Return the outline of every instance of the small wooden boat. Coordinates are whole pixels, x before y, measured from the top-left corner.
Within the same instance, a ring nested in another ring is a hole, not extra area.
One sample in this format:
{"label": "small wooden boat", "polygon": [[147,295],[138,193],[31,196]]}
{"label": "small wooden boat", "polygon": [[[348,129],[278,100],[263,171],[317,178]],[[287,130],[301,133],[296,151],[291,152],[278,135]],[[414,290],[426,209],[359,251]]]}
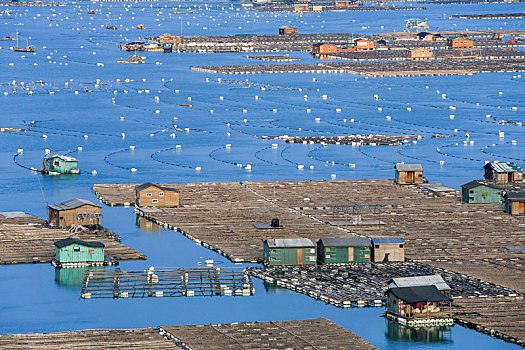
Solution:
{"label": "small wooden boat", "polygon": [[117,63],[123,63],[138,64],[142,64],[146,62],[144,60],[130,59],[119,59],[118,58]]}
{"label": "small wooden boat", "polygon": [[35,52],[35,48],[34,47],[29,45],[28,42],[27,38],[26,41],[26,47],[19,47],[18,38],[18,32],[16,32],[16,38],[17,44],[14,48],[13,46],[13,51],[18,52]]}
{"label": "small wooden boat", "polygon": [[12,41],[14,38],[12,36],[8,36],[4,38],[0,38],[0,41]]}
{"label": "small wooden boat", "polygon": [[98,12],[95,10],[88,10],[87,13],[90,14],[95,14]]}
{"label": "small wooden boat", "polygon": [[189,107],[193,107],[193,104],[190,104],[182,103],[178,105],[181,105],[179,106]]}
{"label": "small wooden boat", "polygon": [[114,25],[106,25],[106,29],[111,30],[117,30],[118,28],[118,26]]}
{"label": "small wooden boat", "polygon": [[141,24],[140,24],[135,28],[142,30],[146,29],[145,28],[145,25]]}

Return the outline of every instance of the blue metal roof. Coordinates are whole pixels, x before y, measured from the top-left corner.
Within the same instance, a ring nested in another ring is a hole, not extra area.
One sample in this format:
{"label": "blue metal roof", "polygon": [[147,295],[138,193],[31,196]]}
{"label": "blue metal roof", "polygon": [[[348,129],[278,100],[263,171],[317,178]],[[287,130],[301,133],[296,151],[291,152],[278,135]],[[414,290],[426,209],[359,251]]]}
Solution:
{"label": "blue metal roof", "polygon": [[402,238],[396,237],[392,237],[390,238],[372,238],[372,242],[375,244],[376,243],[404,243],[404,239]]}

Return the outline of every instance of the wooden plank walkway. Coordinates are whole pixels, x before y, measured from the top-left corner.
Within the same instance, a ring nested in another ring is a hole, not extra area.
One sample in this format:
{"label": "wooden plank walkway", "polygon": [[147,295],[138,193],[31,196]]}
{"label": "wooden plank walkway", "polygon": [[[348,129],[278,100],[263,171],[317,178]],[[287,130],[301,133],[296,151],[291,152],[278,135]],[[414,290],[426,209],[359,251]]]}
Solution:
{"label": "wooden plank walkway", "polygon": [[200,350],[219,349],[252,349],[256,350],[277,349],[328,349],[332,350],[345,349],[378,349],[363,339],[326,318],[313,319],[296,321],[262,322],[246,322],[226,324],[169,326],[161,326],[161,335],[164,331],[170,338],[185,345],[184,349]]}
{"label": "wooden plank walkway", "polygon": [[0,218],[0,264],[41,263],[48,263],[53,260],[55,252],[54,242],[65,238],[72,237],[87,241],[99,241],[105,244],[105,255],[116,258],[118,260],[133,260],[146,259],[145,255],[109,237],[104,233],[80,233],[74,234],[64,229],[57,229],[46,227],[41,219],[32,216],[13,218],[6,218],[2,215]]}

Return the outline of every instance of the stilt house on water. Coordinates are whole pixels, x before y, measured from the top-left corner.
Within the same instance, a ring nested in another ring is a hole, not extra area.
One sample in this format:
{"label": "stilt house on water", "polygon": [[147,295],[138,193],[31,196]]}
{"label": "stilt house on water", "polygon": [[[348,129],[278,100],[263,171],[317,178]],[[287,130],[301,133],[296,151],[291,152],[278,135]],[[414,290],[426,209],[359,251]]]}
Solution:
{"label": "stilt house on water", "polygon": [[316,265],[317,260],[316,247],[315,241],[305,238],[294,238],[292,239],[268,239],[263,241],[264,247],[264,259],[268,265]]}
{"label": "stilt house on water", "polygon": [[487,163],[484,167],[485,175],[484,174],[485,179],[499,183],[506,183],[523,182],[523,171],[516,163],[512,162],[496,162]]}
{"label": "stilt house on water", "polygon": [[180,194],[178,190],[174,188],[159,185],[152,183],[148,182],[135,187],[136,193],[136,205],[140,207],[180,207]]}
{"label": "stilt house on water", "polygon": [[371,242],[369,238],[363,237],[340,237],[338,238],[323,238],[319,240],[317,244],[318,260],[319,263],[371,263]]}
{"label": "stilt house on water", "polygon": [[387,310],[386,314],[387,318],[395,320],[401,324],[413,327],[445,325],[452,325],[454,321],[443,310],[447,302],[450,306],[452,299],[440,292],[435,285],[426,285],[428,286],[405,287],[389,288],[386,293],[387,299]]}
{"label": "stilt house on water", "polygon": [[461,198],[463,203],[475,204],[478,203],[500,203],[502,190],[490,184],[485,183],[475,180],[461,186],[461,190],[462,196]]}
{"label": "stilt house on water", "polygon": [[419,164],[411,164],[397,163],[395,166],[395,182],[398,184],[420,184],[424,182],[423,173],[423,167]]}
{"label": "stilt house on water", "polygon": [[508,214],[515,215],[525,215],[525,192],[507,192],[503,195],[504,205],[504,209]]}
{"label": "stilt house on water", "polygon": [[405,261],[404,244],[404,239],[402,238],[390,237],[392,238],[372,238],[373,252],[373,262]]}
{"label": "stilt house on water", "polygon": [[410,287],[416,287],[433,285],[442,293],[447,296],[450,296],[450,292],[451,288],[443,279],[438,273],[434,275],[403,277],[394,278],[388,281],[389,288]]}
{"label": "stilt house on water", "polygon": [[86,226],[99,225],[101,224],[101,206],[93,203],[87,200],[76,198],[62,203],[50,205],[48,207],[48,222],[51,226],[60,227],[68,227],[80,225]]}
{"label": "stilt house on water", "polygon": [[104,252],[105,245],[100,242],[88,242],[78,239],[69,237],[71,238],[63,239],[54,243],[55,247],[55,258],[54,265],[61,267],[77,267],[80,265],[86,266],[91,265],[102,265],[105,259]]}
{"label": "stilt house on water", "polygon": [[41,173],[46,174],[54,175],[63,174],[79,174],[78,164],[78,160],[75,158],[56,154],[56,155],[45,157],[43,161]]}

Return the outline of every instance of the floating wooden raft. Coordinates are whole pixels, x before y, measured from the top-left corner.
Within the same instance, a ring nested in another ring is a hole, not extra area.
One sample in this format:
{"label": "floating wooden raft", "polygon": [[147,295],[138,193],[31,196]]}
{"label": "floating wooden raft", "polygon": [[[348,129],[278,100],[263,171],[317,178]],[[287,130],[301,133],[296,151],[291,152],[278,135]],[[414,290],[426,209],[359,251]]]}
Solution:
{"label": "floating wooden raft", "polygon": [[158,270],[134,271],[122,271],[118,268],[102,270],[86,270],[81,292],[81,298],[128,298],[161,297],[166,296],[173,297],[188,296],[229,296],[236,295],[249,296],[254,294],[254,288],[250,276],[245,268],[197,267],[199,268],[162,268]]}

